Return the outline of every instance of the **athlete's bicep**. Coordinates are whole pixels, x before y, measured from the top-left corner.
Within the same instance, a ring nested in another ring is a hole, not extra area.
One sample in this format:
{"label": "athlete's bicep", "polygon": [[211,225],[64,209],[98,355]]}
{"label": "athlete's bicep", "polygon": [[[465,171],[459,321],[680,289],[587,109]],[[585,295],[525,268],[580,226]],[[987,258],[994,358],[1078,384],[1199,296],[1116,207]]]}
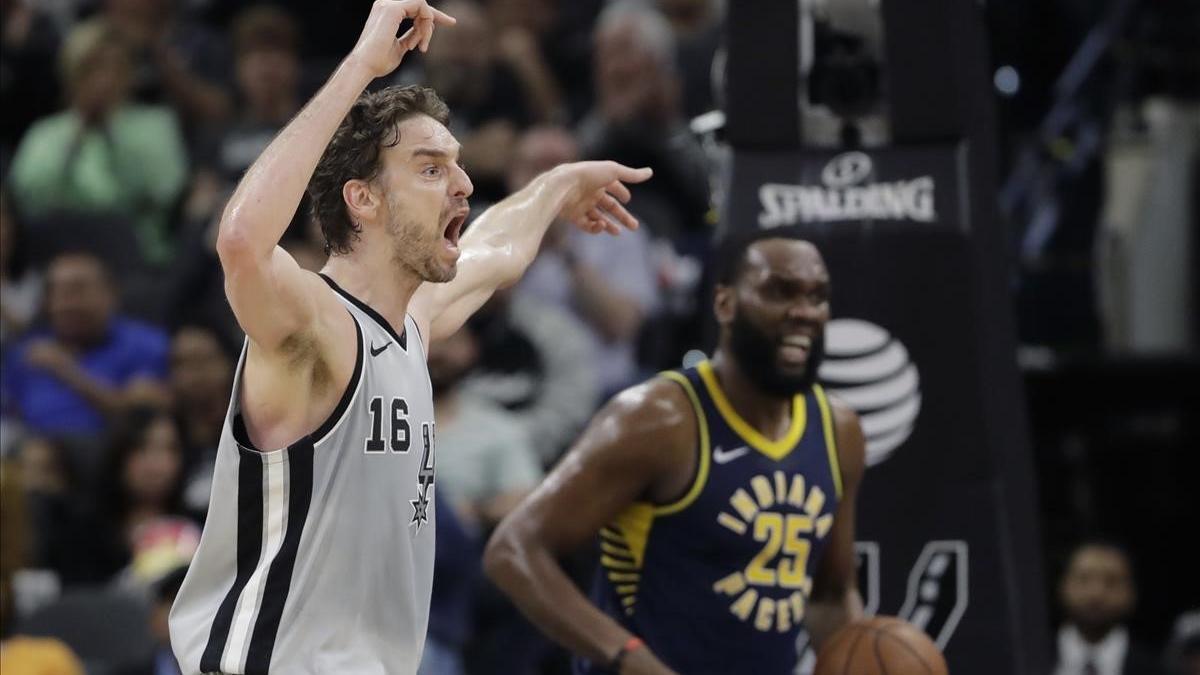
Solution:
{"label": "athlete's bicep", "polygon": [[678,467],[680,458],[693,450],[695,421],[690,406],[677,385],[659,378],[622,392],[601,410],[572,449],[529,498],[506,519],[505,526],[523,530],[518,539],[538,542],[557,554],[574,550],[594,537],[600,528],[611,521],[632,503],[641,499]]}
{"label": "athlete's bicep", "polygon": [[311,327],[317,314],[319,299],[323,297],[320,278],[301,268],[285,250],[277,245],[265,260],[252,257],[236,250],[224,250],[221,256],[227,298],[242,329],[255,343],[269,351],[273,351],[286,339]]}

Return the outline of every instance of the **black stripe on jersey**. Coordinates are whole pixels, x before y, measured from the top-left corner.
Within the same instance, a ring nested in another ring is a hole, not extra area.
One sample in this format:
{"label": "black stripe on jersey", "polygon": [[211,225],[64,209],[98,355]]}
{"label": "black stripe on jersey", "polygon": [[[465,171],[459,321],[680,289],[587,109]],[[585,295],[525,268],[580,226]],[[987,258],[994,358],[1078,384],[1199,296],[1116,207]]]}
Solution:
{"label": "black stripe on jersey", "polygon": [[265,581],[262,600],[252,631],[244,671],[246,675],[267,675],[284,607],[288,597],[299,544],[311,502],[313,481],[313,445],[311,437],[306,437],[287,448],[289,480],[286,530],[279,550],[271,564]]}
{"label": "black stripe on jersey", "polygon": [[200,661],[200,671],[208,673],[221,671],[220,661],[228,639],[233,616],[239,597],[249,578],[255,569],[261,555],[263,522],[263,463],[261,455],[249,450],[241,450],[239,454],[238,483],[238,511],[236,561],[236,576],[233,584],[222,601],[215,616],[207,643]]}
{"label": "black stripe on jersey", "polygon": [[352,400],[360,382],[364,368],[364,344],[362,328],[357,319],[350,313],[356,327],[357,343],[357,349],[356,362],[352,376],[342,396],[334,410],[316,431],[309,436],[314,444],[324,439],[332,430],[344,415]]}
{"label": "black stripe on jersey", "polygon": [[[329,277],[324,274],[320,274],[321,278],[336,292],[341,295],[370,317],[390,334],[394,338],[401,348],[407,351],[407,344],[406,333],[402,332],[398,333],[384,317],[368,305],[344,290]],[[405,328],[402,324],[401,329]]]}
{"label": "black stripe on jersey", "polygon": [[[350,404],[361,380],[364,367],[364,352],[362,328],[355,316],[347,310],[356,328],[357,341],[356,362],[352,376],[335,408],[320,426],[309,436],[314,444],[322,441],[332,430],[344,415]],[[247,431],[242,413],[239,409],[233,418],[231,428],[234,439],[242,448],[262,452],[251,440]]]}

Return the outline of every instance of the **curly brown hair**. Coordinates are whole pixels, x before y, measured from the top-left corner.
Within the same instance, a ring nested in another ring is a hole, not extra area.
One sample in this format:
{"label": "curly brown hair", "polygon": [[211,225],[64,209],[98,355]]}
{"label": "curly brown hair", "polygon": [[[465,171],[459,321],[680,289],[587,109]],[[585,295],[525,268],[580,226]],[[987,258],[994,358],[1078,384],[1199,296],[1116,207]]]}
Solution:
{"label": "curly brown hair", "polygon": [[362,228],[348,216],[341,190],[347,181],[358,179],[369,181],[376,178],[382,166],[381,153],[383,148],[395,146],[400,141],[399,124],[407,118],[417,115],[426,115],[445,125],[450,117],[448,107],[432,89],[420,86],[394,86],[361,95],[338,128],[322,156],[308,185],[312,216],[319,224],[325,239],[326,254],[351,252]]}

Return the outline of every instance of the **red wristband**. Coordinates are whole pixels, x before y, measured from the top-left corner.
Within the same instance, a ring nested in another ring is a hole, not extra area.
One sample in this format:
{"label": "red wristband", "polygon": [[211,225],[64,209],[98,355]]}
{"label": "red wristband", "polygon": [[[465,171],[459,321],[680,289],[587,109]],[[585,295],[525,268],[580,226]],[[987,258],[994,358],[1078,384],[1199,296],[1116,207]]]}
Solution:
{"label": "red wristband", "polygon": [[644,646],[643,640],[636,636],[632,636],[623,645],[610,662],[607,670],[615,675],[619,675],[622,663],[627,654]]}

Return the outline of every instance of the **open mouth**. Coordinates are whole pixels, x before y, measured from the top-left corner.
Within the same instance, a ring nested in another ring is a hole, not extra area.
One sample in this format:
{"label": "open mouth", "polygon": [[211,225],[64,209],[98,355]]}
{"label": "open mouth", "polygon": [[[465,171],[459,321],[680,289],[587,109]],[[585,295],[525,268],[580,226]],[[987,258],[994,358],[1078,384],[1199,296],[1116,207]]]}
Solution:
{"label": "open mouth", "polygon": [[779,355],[785,362],[796,363],[802,363],[806,361],[811,350],[812,346],[812,336],[801,334],[786,335],[780,342]]}
{"label": "open mouth", "polygon": [[467,209],[463,209],[456,213],[449,221],[443,232],[443,238],[448,247],[457,251],[462,228],[468,213]]}

